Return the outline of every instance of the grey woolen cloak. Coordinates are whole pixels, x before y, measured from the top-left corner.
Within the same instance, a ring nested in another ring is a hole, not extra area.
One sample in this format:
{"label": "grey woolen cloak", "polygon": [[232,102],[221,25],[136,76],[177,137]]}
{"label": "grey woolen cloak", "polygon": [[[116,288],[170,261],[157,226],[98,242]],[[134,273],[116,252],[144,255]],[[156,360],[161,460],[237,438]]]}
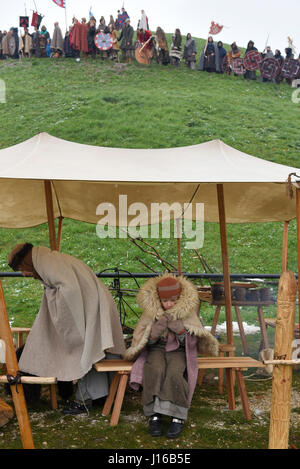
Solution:
{"label": "grey woolen cloak", "polygon": [[92,367],[94,363],[104,358],[106,351],[115,354],[122,354],[125,350],[121,324],[115,303],[107,287],[101,282],[97,278],[90,268],[81,261],[69,255],[53,251],[45,247],[33,247],[32,252],[33,266],[41,278],[44,286],[44,293],[39,311],[25,345],[19,364],[20,370],[38,376],[53,376],[62,381],[70,381],[82,378]]}

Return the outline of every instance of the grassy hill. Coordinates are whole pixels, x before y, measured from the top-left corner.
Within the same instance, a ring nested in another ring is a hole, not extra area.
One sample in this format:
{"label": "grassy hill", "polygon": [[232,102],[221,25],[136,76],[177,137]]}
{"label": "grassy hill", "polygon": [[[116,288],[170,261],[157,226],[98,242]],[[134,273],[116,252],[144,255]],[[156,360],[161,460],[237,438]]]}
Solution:
{"label": "grassy hill", "polygon": [[[271,83],[249,82],[243,78],[188,70],[183,63],[178,70],[170,66],[144,66],[135,62],[118,71],[111,62],[98,59],[78,62],[72,59],[38,59],[0,62],[0,78],[6,82],[7,104],[0,104],[0,149],[21,142],[42,131],[67,140],[94,145],[133,148],[158,148],[191,145],[218,138],[240,150],[267,160],[293,166],[300,167],[300,134],[298,125],[300,106],[292,102],[292,90],[285,82],[280,86]],[[79,257],[97,271],[117,267],[133,272],[147,271],[134,257],[140,257],[155,269],[160,271],[160,265],[148,255],[144,255],[127,240],[98,240],[94,226],[65,219],[61,247],[63,251]],[[228,225],[230,265],[232,273],[280,273],[281,263],[282,225],[270,223],[261,225]],[[9,311],[15,325],[31,325],[39,304],[42,288],[27,279],[19,281],[9,279],[4,282]],[[7,254],[14,244],[25,240],[48,245],[48,232],[46,225],[28,230],[0,230],[0,270],[7,271]],[[205,227],[205,241],[202,253],[215,272],[222,271],[218,225],[210,224]],[[296,271],[296,225],[291,223],[289,241],[289,268]],[[161,240],[156,245],[167,259],[176,263],[176,241]],[[183,249],[183,271],[204,271],[192,252]],[[197,38],[198,57],[204,41]],[[207,311],[207,319],[211,319],[212,311]]]}

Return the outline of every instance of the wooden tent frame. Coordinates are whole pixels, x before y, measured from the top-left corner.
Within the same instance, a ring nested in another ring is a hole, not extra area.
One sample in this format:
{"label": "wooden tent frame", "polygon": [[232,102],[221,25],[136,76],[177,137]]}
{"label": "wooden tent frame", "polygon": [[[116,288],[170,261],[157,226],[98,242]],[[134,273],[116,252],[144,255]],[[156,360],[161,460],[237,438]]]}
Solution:
{"label": "wooden tent frame", "polygon": [[[221,250],[222,254],[223,277],[224,283],[225,306],[227,335],[227,345],[234,345],[232,321],[232,303],[230,283],[230,272],[228,250],[225,206],[224,187],[222,183],[216,184],[218,205]],[[18,420],[22,442],[24,448],[34,448],[32,433],[26,403],[21,383],[16,390],[16,385],[11,385],[13,399]],[[6,357],[8,373],[16,376],[18,372],[18,365],[12,338],[1,282],[0,283],[0,338],[3,338],[6,344]],[[62,228],[62,223],[63,217],[59,217],[58,230],[56,234],[51,180],[45,180],[44,185],[45,199],[49,233],[49,241],[51,250],[59,250]],[[298,274],[300,271],[300,184],[296,185],[296,209],[297,231],[297,248]],[[226,369],[227,381],[228,404],[230,410],[234,410],[235,406],[234,389],[234,369]],[[282,265],[282,270],[286,270],[287,266],[288,230],[288,222],[284,222]],[[178,241],[178,270],[181,274],[181,255],[180,244]],[[298,295],[300,298],[300,283],[298,279]],[[300,323],[300,303],[299,305],[299,325]],[[234,356],[234,352],[230,352],[230,356]]]}

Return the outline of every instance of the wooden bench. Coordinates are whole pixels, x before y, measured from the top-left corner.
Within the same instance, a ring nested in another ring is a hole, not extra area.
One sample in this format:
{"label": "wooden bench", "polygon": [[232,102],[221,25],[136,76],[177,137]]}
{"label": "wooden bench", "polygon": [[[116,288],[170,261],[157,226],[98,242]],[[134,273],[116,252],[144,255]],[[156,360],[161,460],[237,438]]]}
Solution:
{"label": "wooden bench", "polygon": [[[113,409],[110,421],[110,426],[116,426],[118,423],[125,393],[130,373],[132,368],[133,362],[121,360],[103,360],[95,364],[94,367],[98,372],[115,372],[106,401],[103,408],[102,415],[108,417],[113,405]],[[234,357],[236,356],[224,357],[210,357],[198,358],[198,370],[211,369],[234,370],[240,394],[244,414],[246,419],[250,420],[251,416],[247,394],[242,371],[252,368],[264,367],[263,363],[250,357]],[[231,401],[234,402],[234,392],[233,385],[229,385],[228,393],[231,397]]]}

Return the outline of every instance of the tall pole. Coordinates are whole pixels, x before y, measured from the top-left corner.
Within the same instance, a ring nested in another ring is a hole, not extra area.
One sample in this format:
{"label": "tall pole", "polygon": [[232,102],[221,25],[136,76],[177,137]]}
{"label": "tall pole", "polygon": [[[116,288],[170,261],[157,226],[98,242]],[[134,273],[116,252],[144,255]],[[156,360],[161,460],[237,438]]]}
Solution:
{"label": "tall pole", "polygon": [[[223,270],[223,271],[225,302],[226,322],[227,340],[227,344],[232,346],[234,345],[232,319],[232,302],[231,298],[230,275],[228,255],[226,224],[225,204],[224,195],[224,189],[223,184],[217,184],[217,192],[219,216],[220,234]],[[234,411],[235,407],[234,384],[234,373],[233,369],[226,369],[227,392],[229,409]],[[234,351],[229,352],[230,357],[234,355]]]}
{"label": "tall pole", "polygon": [[[269,449],[288,449],[290,418],[291,397],[292,385],[292,366],[280,364],[273,367],[271,408],[270,417],[269,442]],[[276,325],[274,347],[274,360],[290,361],[292,357],[292,344],[294,337],[297,284],[293,271],[284,271],[281,276],[278,288],[276,319]]]}
{"label": "tall pole", "polygon": [[287,269],[287,262],[288,244],[288,235],[289,221],[285,221],[284,223],[283,232],[283,239],[282,258],[282,272],[286,271]]}
{"label": "tall pole", "polygon": [[180,276],[182,272],[181,265],[181,226],[182,220],[180,219],[176,219],[176,223],[177,239],[177,262],[178,268],[177,266],[178,274]]}
{"label": "tall pole", "polygon": [[233,337],[232,314],[232,304],[230,282],[230,273],[228,255],[227,235],[226,226],[225,204],[224,197],[224,191],[223,184],[217,184],[218,205],[219,213],[220,235],[222,256],[223,272],[224,284],[225,304],[226,318],[227,340],[227,344],[232,345],[234,344]]}
{"label": "tall pole", "polygon": [[296,188],[296,210],[297,230],[297,251],[298,271],[298,304],[299,312],[298,310],[299,317],[298,321],[299,325],[299,332],[300,330],[300,277],[300,226],[300,184],[299,182]]}
{"label": "tall pole", "polygon": [[54,213],[53,202],[51,183],[51,181],[45,180],[44,183],[45,194],[46,206],[48,222],[49,236],[50,246],[51,250],[57,250],[56,232],[55,229]]}

